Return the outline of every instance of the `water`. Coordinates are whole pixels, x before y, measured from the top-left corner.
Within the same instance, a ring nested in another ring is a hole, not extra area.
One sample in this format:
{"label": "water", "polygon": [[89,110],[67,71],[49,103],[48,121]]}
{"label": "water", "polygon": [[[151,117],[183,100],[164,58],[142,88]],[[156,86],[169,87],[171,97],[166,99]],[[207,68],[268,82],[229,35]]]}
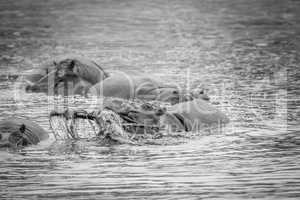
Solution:
{"label": "water", "polygon": [[[300,196],[299,75],[299,36],[300,30],[299,15],[300,3],[294,0],[284,1],[275,0],[233,1],[218,0],[204,1],[162,1],[158,0],[146,1],[75,1],[28,1],[4,1],[0,1],[0,69],[0,119],[10,116],[22,116],[32,118],[49,131],[48,115],[53,107],[52,101],[45,95],[25,94],[15,90],[16,84],[13,77],[54,58],[64,55],[81,55],[94,60],[109,70],[139,71],[160,77],[167,82],[176,82],[182,86],[194,88],[202,83],[207,88],[214,104],[231,118],[231,123],[220,133],[213,132],[200,134],[196,136],[174,137],[159,145],[126,145],[104,146],[94,141],[82,141],[54,142],[53,138],[36,146],[28,147],[19,151],[0,151],[0,198],[5,199],[176,199],[200,199],[204,198],[227,199],[247,199],[251,198],[266,199],[296,199]],[[82,99],[72,99],[71,106],[87,106]]]}

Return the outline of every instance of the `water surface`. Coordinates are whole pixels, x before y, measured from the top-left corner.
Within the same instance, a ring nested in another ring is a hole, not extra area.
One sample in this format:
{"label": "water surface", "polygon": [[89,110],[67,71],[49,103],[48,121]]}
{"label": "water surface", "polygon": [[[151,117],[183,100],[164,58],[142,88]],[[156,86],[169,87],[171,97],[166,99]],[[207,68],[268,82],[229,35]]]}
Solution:
{"label": "water surface", "polygon": [[[16,90],[15,76],[58,57],[72,55],[80,55],[94,60],[108,70],[138,71],[157,76],[168,82],[175,82],[184,87],[194,88],[202,84],[207,88],[214,104],[231,118],[231,123],[221,132],[201,133],[184,137],[173,137],[163,145],[126,145],[104,146],[92,141],[54,142],[53,138],[40,144],[17,151],[0,151],[0,198],[7,199],[186,199],[214,198],[219,199],[275,199],[300,198],[299,76],[299,41],[300,29],[299,16],[300,2],[294,0],[284,1],[275,0],[231,1],[220,0],[202,1],[193,0],[181,1],[164,1],[160,0],[142,1],[118,1],[114,0],[92,1],[67,0],[35,1],[26,0],[18,1],[2,0],[0,4],[0,118],[4,119],[8,116],[22,116],[32,118],[49,131],[48,114],[56,103],[43,94],[25,94]],[[70,106],[84,106],[85,101],[75,98],[69,102]]]}

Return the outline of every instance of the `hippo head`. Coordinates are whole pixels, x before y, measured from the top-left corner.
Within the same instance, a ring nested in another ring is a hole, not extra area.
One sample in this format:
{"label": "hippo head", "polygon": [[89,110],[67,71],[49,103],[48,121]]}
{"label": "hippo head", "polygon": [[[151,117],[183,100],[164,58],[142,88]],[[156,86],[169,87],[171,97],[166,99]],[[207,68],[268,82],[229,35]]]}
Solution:
{"label": "hippo head", "polygon": [[36,144],[40,141],[48,138],[49,137],[46,131],[36,124],[26,119],[10,118],[11,119],[7,119],[0,122],[0,148],[3,147],[12,147],[27,146],[32,144]]}
{"label": "hippo head", "polygon": [[78,77],[76,73],[75,64],[76,66],[76,61],[72,59],[65,59],[59,62],[54,62],[54,63],[56,67],[57,72],[56,74],[59,80],[60,81],[76,79]]}
{"label": "hippo head", "polygon": [[26,146],[30,144],[31,144],[31,142],[28,138],[25,133],[26,127],[24,124],[18,125],[14,125],[7,122],[6,124],[1,123],[0,140],[0,148],[7,147],[11,147]]}

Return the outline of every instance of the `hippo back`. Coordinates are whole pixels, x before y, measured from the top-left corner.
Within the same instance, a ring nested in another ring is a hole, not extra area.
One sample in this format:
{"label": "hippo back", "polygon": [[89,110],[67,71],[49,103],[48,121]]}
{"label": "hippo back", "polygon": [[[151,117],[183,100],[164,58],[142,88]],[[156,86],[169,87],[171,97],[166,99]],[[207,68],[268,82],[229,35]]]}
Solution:
{"label": "hippo back", "polygon": [[92,87],[89,91],[89,95],[95,95],[107,97],[113,97],[125,99],[139,99],[151,101],[169,101],[171,102],[175,100],[177,103],[180,99],[178,90],[175,86],[163,84],[162,82],[152,77],[144,76],[146,75],[136,73],[132,74],[129,74],[121,72],[115,72],[110,74],[110,76]]}
{"label": "hippo back", "polygon": [[188,130],[191,130],[204,124],[225,124],[229,122],[229,118],[222,112],[213,106],[208,102],[204,100],[200,99],[196,99],[194,100],[180,103],[172,106],[169,112],[170,113],[182,119],[179,121],[183,121]]}

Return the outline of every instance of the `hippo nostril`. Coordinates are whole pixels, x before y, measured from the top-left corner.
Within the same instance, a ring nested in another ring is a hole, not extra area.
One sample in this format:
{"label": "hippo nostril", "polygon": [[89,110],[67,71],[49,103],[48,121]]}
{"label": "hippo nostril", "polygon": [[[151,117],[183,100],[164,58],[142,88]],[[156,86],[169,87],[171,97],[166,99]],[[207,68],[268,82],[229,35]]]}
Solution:
{"label": "hippo nostril", "polygon": [[200,94],[204,94],[204,91],[202,90],[198,93]]}
{"label": "hippo nostril", "polygon": [[176,94],[177,96],[178,92],[179,91],[174,90],[173,93],[174,94]]}

